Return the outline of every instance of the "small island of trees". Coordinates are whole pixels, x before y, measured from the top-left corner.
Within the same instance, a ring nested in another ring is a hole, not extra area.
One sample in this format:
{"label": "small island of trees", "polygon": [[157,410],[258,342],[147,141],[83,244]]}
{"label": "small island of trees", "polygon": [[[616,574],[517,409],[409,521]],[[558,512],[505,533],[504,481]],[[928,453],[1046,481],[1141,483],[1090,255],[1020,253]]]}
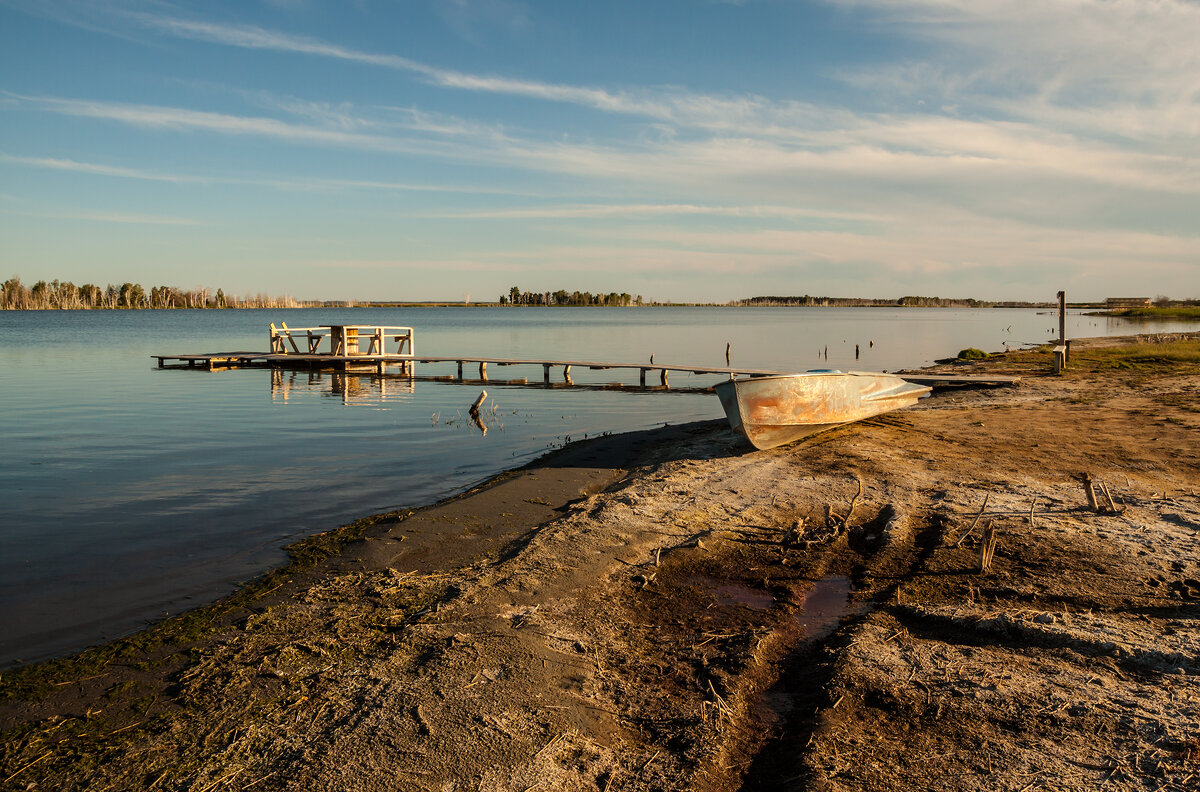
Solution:
{"label": "small island of trees", "polygon": [[513,286],[507,295],[501,295],[498,301],[500,305],[545,306],[615,306],[644,305],[642,295],[632,296],[627,293],[594,294],[587,292],[558,290],[553,292],[535,292],[523,291],[517,286]]}

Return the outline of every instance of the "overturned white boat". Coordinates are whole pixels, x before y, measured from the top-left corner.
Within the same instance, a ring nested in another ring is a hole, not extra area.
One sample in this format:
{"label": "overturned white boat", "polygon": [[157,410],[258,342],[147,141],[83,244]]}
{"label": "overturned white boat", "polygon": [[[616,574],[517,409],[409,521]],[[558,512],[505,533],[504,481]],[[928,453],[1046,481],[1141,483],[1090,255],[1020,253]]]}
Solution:
{"label": "overturned white boat", "polygon": [[758,449],[773,448],[830,428],[914,404],[922,396],[930,392],[930,387],[911,383],[897,376],[881,373],[815,370],[803,373],[730,379],[714,387],[732,428],[744,436]]}

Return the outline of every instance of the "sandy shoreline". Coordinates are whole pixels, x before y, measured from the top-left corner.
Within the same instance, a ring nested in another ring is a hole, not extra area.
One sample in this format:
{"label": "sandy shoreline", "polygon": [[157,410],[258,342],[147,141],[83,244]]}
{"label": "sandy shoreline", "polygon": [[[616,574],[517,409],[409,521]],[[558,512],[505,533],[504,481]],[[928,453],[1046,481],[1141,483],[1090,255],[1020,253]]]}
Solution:
{"label": "sandy shoreline", "polygon": [[[1109,355],[1109,341],[1079,344],[1066,377],[1049,377],[1048,354],[1031,353],[980,362],[974,370],[1023,374],[1021,388],[943,393],[909,410],[830,432],[773,452],[750,452],[719,421],[598,440],[566,449],[450,501],[413,513],[381,515],[298,545],[293,566],[220,603],[84,655],[5,673],[0,681],[1,778],[12,789],[432,789],[999,789],[1186,788],[1200,776],[1200,627],[1200,411],[1200,343],[1142,344],[1146,354]],[[1090,511],[1078,475],[1107,484],[1120,513]],[[977,573],[978,538],[989,523],[1000,534],[994,569]],[[987,498],[978,526],[963,538]]]}

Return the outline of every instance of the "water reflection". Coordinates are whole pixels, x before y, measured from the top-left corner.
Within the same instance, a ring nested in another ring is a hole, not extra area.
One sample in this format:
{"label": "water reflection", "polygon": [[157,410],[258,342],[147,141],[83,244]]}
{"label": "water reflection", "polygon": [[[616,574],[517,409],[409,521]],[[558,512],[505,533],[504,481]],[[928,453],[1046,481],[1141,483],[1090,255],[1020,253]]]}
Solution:
{"label": "water reflection", "polygon": [[622,382],[578,381],[568,373],[563,380],[530,380],[526,377],[502,379],[490,378],[462,378],[450,375],[416,375],[412,373],[350,373],[324,370],[288,370],[273,367],[270,372],[270,393],[272,402],[286,404],[295,396],[315,394],[339,399],[345,404],[373,405],[398,397],[408,397],[416,394],[418,381],[430,383],[447,383],[473,387],[507,386],[543,390],[557,390],[608,391],[642,393],[670,390],[679,393],[703,394],[712,392],[712,385],[724,377],[680,374],[688,377],[689,384],[679,385],[645,384],[626,384]]}
{"label": "water reflection", "polygon": [[386,399],[415,394],[415,382],[410,376],[366,375],[312,370],[304,371],[287,371],[276,368],[271,370],[270,387],[271,401],[278,403],[288,403],[293,394],[318,394],[328,397],[338,398],[345,404],[378,404]]}

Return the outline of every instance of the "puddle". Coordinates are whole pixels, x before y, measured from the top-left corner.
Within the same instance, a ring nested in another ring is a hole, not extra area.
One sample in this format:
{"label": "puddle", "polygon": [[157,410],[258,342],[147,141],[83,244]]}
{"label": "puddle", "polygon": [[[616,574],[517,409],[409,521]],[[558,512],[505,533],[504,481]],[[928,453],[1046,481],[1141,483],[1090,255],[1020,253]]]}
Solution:
{"label": "puddle", "polygon": [[718,587],[713,591],[721,605],[737,605],[757,610],[767,610],[773,607],[775,603],[775,598],[767,593],[737,584],[731,584]]}
{"label": "puddle", "polygon": [[[803,643],[807,645],[824,639],[835,631],[843,618],[852,612],[859,612],[861,607],[855,608],[850,605],[851,583],[848,577],[843,575],[829,575],[815,582],[799,604],[801,609],[794,617],[804,633]],[[797,700],[812,692],[808,689],[797,689],[794,681],[786,674],[770,687],[761,691],[753,705],[754,711],[761,721],[771,727],[779,727],[785,724],[797,706]]]}
{"label": "puddle", "polygon": [[747,608],[753,610],[770,610],[776,603],[775,597],[761,590],[723,579],[701,575],[687,578],[685,584],[711,594],[716,600],[716,605],[726,607],[730,606]]}
{"label": "puddle", "polygon": [[849,610],[851,587],[849,577],[842,575],[830,575],[816,581],[801,603],[802,610],[794,617],[804,630],[806,641],[820,640],[832,633]]}
{"label": "puddle", "polygon": [[788,692],[778,687],[772,687],[760,693],[752,705],[753,711],[759,720],[770,727],[778,727],[784,725],[795,708],[795,697]]}

